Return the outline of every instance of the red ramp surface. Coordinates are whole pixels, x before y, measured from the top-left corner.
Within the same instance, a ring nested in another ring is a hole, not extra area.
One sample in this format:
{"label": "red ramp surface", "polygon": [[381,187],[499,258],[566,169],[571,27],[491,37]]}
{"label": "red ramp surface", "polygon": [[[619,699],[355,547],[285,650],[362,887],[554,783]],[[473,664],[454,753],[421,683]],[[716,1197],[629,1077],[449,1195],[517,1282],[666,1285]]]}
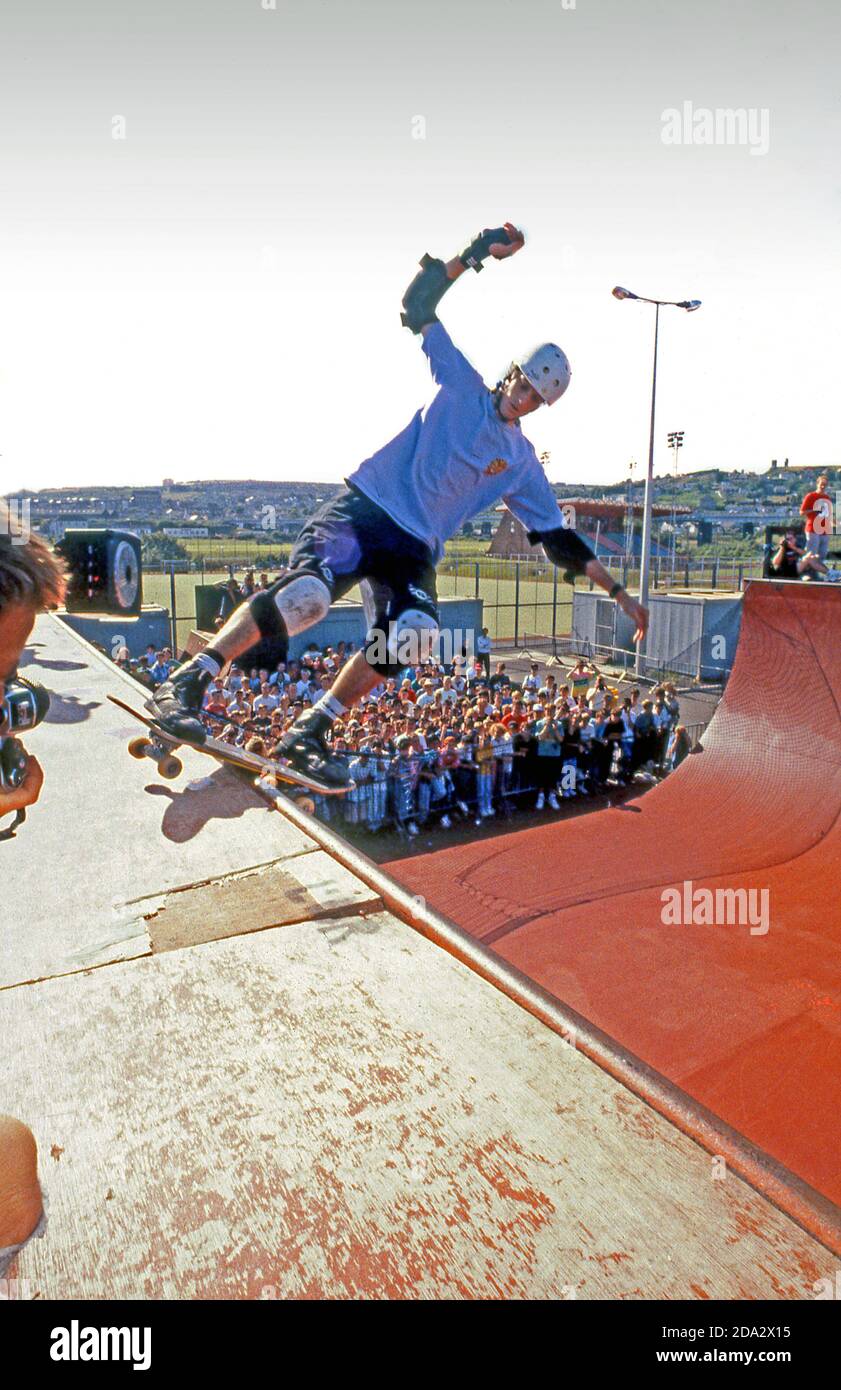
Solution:
{"label": "red ramp surface", "polygon": [[[841,1202],[841,951],[838,873],[841,863],[841,593],[829,587],[754,581],[746,592],[737,659],[727,689],[699,751],[658,788],[628,806],[390,864],[392,876],[655,1069],[833,1202]],[[768,927],[721,923],[669,925],[664,920],[664,890],[752,890],[757,916],[766,908]]]}

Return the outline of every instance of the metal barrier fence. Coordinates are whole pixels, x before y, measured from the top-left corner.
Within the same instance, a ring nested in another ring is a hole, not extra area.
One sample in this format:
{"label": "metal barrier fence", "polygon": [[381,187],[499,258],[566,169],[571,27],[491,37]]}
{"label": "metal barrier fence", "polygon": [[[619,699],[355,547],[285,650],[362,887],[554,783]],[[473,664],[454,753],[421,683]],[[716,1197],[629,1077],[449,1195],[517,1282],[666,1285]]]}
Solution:
{"label": "metal barrier fence", "polygon": [[[559,655],[572,627],[572,589],[549,561],[530,558],[517,559],[487,556],[478,560],[446,555],[438,568],[438,592],[443,597],[471,597],[483,600],[484,623],[495,643],[549,650],[553,656]],[[209,555],[192,561],[172,561],[144,565],[144,599],[169,609],[175,643],[181,647],[196,620],[195,585],[226,581],[230,572],[263,567],[272,578],[277,567],[260,560],[255,563],[246,549],[215,567]],[[713,592],[740,592],[748,578],[761,577],[762,561],[759,557],[752,561],[719,558],[701,559],[677,557],[677,562],[657,556],[652,560],[651,591],[699,590]],[[602,554],[598,558],[633,593],[639,586],[638,563]],[[579,587],[595,588],[591,583],[579,581]],[[348,598],[360,598],[354,590]]]}

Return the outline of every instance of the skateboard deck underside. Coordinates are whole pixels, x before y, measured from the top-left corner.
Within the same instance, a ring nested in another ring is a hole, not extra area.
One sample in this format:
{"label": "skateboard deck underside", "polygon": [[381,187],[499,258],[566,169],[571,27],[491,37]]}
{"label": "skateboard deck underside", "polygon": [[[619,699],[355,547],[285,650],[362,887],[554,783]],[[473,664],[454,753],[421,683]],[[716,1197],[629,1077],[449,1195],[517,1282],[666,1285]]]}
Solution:
{"label": "skateboard deck underside", "polygon": [[333,796],[346,794],[347,786],[333,787],[310,778],[280,761],[240,750],[211,737],[200,743],[176,736],[126,702],[109,693],[108,699],[123,711],[129,714],[149,730],[149,737],[130,740],[129,751],[137,758],[148,756],[157,762],[159,773],[170,780],[181,772],[182,764],[175,754],[183,746],[211,757],[218,762],[230,765],[258,776],[273,776],[286,785],[313,794]]}

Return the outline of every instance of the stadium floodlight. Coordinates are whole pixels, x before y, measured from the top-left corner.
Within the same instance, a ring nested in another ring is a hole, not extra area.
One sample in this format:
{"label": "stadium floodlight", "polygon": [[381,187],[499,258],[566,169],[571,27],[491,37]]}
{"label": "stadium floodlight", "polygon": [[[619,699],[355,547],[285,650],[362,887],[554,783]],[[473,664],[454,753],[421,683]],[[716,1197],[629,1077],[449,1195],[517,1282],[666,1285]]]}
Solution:
{"label": "stadium floodlight", "polygon": [[[648,605],[651,555],[654,439],[659,325],[659,309],[663,306],[679,307],[691,313],[700,307],[701,300],[663,301],[641,296],[621,286],[615,286],[611,293],[618,299],[630,299],[655,305],[655,327],[651,403],[648,470],[646,479],[643,512],[643,531],[641,543],[640,591],[638,596],[643,607]],[[642,642],[637,651],[636,672],[642,675],[643,659]]]}

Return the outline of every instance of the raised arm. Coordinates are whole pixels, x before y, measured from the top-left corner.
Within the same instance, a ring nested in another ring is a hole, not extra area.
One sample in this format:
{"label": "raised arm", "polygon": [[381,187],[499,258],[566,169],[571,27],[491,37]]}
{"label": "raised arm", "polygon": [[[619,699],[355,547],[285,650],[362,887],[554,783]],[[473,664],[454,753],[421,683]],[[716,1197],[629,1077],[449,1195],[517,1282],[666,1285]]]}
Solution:
{"label": "raised arm", "polygon": [[524,244],[524,235],[509,221],[503,227],[485,230],[478,236],[457,256],[447,262],[424,255],[420,262],[421,268],[403,296],[401,322],[414,333],[425,333],[432,324],[438,322],[436,311],[439,302],[450,286],[466,269],[472,268],[478,273],[482,268],[482,262],[490,256],[496,259],[504,259],[518,252]]}

